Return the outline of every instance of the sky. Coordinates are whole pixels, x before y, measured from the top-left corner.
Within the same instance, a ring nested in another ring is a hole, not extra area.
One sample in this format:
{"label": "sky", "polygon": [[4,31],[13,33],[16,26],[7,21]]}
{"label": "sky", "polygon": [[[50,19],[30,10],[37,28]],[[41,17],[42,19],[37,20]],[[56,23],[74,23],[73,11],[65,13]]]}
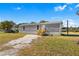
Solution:
{"label": "sky", "polygon": [[8,20],[13,21],[18,24],[19,23],[23,23],[38,22],[42,20],[45,20],[50,22],[57,21],[63,21],[63,25],[66,26],[66,22],[68,19],[69,23],[69,26],[79,26],[79,17],[76,13],[78,10],[79,12],[79,4],[77,3],[0,3],[0,21],[3,21]]}

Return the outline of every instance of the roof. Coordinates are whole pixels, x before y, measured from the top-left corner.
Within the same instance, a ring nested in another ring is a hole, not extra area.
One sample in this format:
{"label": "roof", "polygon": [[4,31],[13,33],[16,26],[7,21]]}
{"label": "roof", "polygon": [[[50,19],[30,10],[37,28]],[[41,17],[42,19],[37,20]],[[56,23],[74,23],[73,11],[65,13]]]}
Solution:
{"label": "roof", "polygon": [[20,26],[31,25],[39,25],[46,24],[50,24],[61,23],[62,24],[64,22],[60,21],[54,21],[52,22],[47,22],[43,23],[31,24],[22,24],[18,26]]}

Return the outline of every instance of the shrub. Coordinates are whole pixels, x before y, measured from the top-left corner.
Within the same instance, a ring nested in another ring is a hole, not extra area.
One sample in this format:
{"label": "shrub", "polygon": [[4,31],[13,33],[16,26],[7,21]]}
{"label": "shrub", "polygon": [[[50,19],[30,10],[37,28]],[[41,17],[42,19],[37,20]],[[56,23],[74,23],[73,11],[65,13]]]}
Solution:
{"label": "shrub", "polygon": [[10,33],[18,33],[20,31],[16,30],[6,30],[3,32]]}
{"label": "shrub", "polygon": [[12,30],[16,33],[20,32],[16,29],[17,30]]}
{"label": "shrub", "polygon": [[46,35],[46,30],[44,29],[41,29],[37,30],[37,35],[42,35],[40,36]]}

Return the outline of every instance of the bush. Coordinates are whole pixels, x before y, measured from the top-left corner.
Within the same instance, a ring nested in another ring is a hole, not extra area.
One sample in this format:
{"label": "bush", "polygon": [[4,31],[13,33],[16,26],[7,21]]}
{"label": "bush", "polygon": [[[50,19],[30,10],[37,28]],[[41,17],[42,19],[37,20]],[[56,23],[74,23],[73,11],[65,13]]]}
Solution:
{"label": "bush", "polygon": [[46,30],[44,29],[41,29],[37,30],[37,35],[42,35],[40,36],[46,35]]}
{"label": "bush", "polygon": [[20,32],[16,29],[16,30],[13,31],[16,33]]}
{"label": "bush", "polygon": [[16,30],[6,30],[3,32],[10,33],[18,33],[20,31]]}

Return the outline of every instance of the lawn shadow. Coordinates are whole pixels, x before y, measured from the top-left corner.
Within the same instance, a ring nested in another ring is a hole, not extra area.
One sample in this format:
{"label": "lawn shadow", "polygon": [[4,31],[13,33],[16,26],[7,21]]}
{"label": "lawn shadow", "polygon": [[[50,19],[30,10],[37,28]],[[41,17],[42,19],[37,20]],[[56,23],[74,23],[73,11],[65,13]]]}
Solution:
{"label": "lawn shadow", "polygon": [[63,36],[68,36],[79,37],[79,34],[60,34]]}

